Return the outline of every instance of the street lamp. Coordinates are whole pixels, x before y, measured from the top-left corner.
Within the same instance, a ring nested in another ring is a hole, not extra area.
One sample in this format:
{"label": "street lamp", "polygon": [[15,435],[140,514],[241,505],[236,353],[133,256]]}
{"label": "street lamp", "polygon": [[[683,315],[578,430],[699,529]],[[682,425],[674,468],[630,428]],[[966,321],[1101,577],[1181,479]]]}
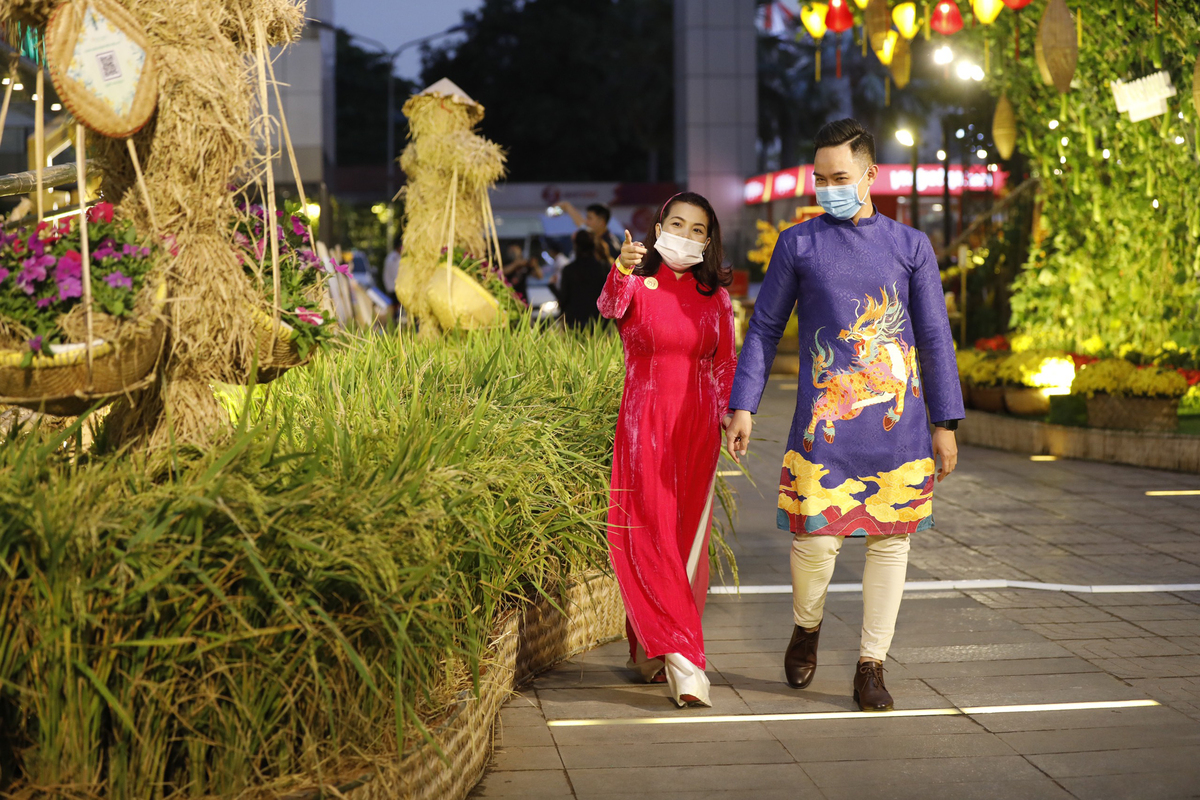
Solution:
{"label": "street lamp", "polygon": [[912,157],[912,225],[915,229],[920,230],[918,173],[919,167],[919,150],[917,134],[905,128],[896,130],[895,136],[900,144],[911,149]]}

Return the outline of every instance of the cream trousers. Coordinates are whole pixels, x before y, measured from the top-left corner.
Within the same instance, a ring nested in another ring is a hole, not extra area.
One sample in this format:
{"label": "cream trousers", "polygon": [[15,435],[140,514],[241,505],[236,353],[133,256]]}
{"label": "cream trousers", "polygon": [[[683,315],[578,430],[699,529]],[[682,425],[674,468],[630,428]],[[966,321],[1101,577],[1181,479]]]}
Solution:
{"label": "cream trousers", "polygon": [[[891,643],[904,587],[910,542],[907,534],[867,537],[867,549],[863,580],[863,622],[859,657],[884,661]],[[795,623],[807,629],[815,628],[821,623],[827,591],[834,570],[835,562],[845,537],[835,535],[795,534],[791,554],[791,569]]]}

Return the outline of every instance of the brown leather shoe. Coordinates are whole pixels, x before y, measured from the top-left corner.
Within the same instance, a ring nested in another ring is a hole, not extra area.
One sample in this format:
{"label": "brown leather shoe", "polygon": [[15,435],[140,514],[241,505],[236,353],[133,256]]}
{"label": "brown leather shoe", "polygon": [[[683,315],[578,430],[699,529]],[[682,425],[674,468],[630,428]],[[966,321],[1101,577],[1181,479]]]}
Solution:
{"label": "brown leather shoe", "polygon": [[806,632],[801,626],[796,625],[786,652],[784,662],[786,679],[789,685],[798,689],[806,688],[813,679],[817,665],[817,649],[820,630],[820,625],[813,632]]}
{"label": "brown leather shoe", "polygon": [[866,712],[889,711],[893,710],[893,699],[885,687],[883,674],[884,669],[881,663],[873,661],[866,661],[859,664],[854,679],[854,699],[862,711]]}

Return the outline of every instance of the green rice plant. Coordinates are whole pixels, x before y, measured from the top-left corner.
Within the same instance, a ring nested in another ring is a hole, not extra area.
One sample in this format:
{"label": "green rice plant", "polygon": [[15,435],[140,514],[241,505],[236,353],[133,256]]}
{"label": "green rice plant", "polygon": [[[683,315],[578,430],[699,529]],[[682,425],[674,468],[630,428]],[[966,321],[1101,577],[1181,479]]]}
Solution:
{"label": "green rice plant", "polygon": [[355,341],[263,387],[219,392],[239,420],[234,437],[213,453],[182,449],[159,458],[121,452],[78,455],[82,420],[62,431],[11,432],[0,450],[0,792],[28,796],[172,798],[281,792],[366,771],[422,743],[462,692],[476,686],[488,635],[500,611],[558,591],[575,573],[606,565],[604,528],[612,442],[623,370],[619,342],[603,332],[565,335],[522,329],[428,339],[390,335]]}

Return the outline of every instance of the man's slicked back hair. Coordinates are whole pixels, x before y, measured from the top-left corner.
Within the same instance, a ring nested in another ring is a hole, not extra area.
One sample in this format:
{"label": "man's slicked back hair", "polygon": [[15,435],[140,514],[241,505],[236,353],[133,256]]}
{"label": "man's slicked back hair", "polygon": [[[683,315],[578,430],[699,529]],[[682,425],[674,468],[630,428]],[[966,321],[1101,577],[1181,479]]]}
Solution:
{"label": "man's slicked back hair", "polygon": [[826,123],[817,133],[815,144],[815,150],[849,144],[852,156],[860,162],[865,160],[867,166],[876,163],[876,150],[874,136],[852,117]]}

